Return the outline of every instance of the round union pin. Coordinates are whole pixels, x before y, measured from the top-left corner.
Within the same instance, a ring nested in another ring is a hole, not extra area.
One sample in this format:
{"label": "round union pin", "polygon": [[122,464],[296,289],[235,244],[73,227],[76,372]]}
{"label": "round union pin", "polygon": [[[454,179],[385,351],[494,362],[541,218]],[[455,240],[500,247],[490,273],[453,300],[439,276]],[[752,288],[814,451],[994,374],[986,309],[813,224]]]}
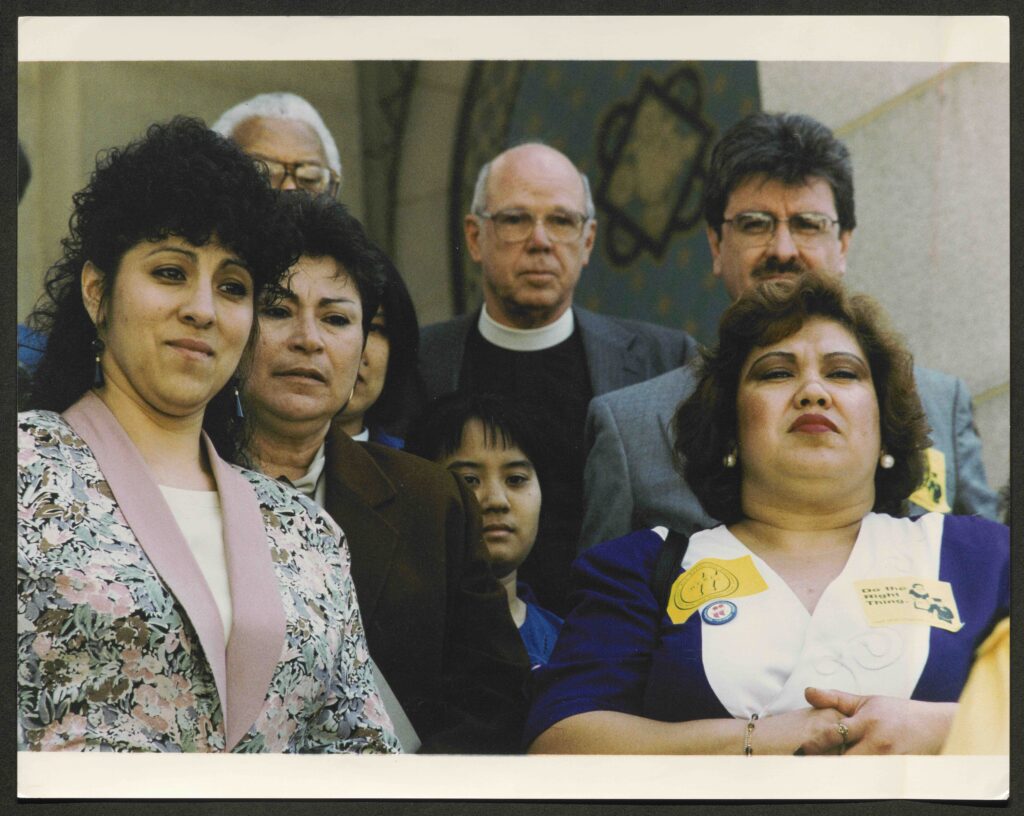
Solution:
{"label": "round union pin", "polygon": [[737,613],[737,607],[733,602],[726,600],[721,600],[709,604],[702,609],[701,614],[702,619],[708,624],[713,625],[718,625],[727,623],[733,619]]}

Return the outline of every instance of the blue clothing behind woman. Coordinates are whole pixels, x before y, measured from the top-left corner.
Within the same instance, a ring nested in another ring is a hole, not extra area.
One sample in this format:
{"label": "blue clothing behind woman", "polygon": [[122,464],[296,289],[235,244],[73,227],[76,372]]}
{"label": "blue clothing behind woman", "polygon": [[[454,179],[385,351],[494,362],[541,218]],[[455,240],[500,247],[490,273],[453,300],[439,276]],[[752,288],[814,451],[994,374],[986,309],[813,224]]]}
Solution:
{"label": "blue clothing behind woman", "polygon": [[18,365],[25,366],[29,374],[33,373],[45,350],[47,338],[45,334],[34,330],[22,324],[17,324],[17,353]]}
{"label": "blue clothing behind woman", "polygon": [[398,450],[403,450],[405,446],[405,439],[390,435],[377,426],[369,425],[369,441],[379,444]]}
{"label": "blue clothing behind woman", "polygon": [[547,664],[564,620],[540,606],[535,595],[528,584],[518,580],[516,586],[517,595],[527,606],[526,618],[519,629],[530,662],[531,670],[535,670]]}

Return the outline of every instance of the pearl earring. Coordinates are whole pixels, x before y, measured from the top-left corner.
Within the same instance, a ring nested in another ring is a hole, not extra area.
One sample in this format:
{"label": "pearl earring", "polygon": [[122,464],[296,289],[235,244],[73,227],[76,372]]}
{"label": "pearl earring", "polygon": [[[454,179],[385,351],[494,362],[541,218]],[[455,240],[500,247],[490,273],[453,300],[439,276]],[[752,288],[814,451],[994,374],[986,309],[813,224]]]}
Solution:
{"label": "pearl earring", "polygon": [[722,463],[725,468],[734,468],[737,463],[737,455],[734,448],[734,450],[726,454],[723,458]]}
{"label": "pearl earring", "polygon": [[890,469],[895,465],[895,460],[893,456],[887,453],[883,453],[879,459],[879,464],[882,469]]}

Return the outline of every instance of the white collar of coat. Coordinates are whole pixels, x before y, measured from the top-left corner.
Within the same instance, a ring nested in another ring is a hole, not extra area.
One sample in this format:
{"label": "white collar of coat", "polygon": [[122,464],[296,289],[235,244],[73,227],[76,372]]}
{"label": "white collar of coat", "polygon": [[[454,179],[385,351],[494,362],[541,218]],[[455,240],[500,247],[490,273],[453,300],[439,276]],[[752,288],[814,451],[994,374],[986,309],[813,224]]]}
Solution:
{"label": "white collar of coat", "polygon": [[498,323],[489,315],[484,305],[478,318],[478,329],[485,340],[501,348],[513,351],[528,352],[548,349],[568,339],[574,331],[575,321],[572,308],[568,309],[555,321],[548,325],[533,329],[519,329],[508,327]]}

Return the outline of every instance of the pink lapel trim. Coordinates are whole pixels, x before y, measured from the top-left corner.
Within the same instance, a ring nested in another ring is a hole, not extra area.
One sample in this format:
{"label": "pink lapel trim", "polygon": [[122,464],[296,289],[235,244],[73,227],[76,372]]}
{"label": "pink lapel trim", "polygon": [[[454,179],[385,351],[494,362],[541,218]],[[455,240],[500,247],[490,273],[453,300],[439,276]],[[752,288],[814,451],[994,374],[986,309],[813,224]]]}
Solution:
{"label": "pink lapel trim", "polygon": [[64,413],[64,418],[88,444],[131,529],[146,554],[194,626],[212,670],[224,713],[227,751],[232,749],[250,729],[263,707],[272,676],[283,650],[285,639],[285,616],[260,508],[252,484],[219,457],[208,437],[202,435],[220,497],[233,618],[230,640],[225,649],[222,621],[215,601],[185,539],[144,460],[107,406],[91,391]]}
{"label": "pink lapel trim", "polygon": [[212,670],[222,706],[227,698],[227,680],[223,623],[213,597],[191,550],[144,459],[106,405],[91,391],[63,413],[64,418],[89,446],[131,530],[161,578],[183,609],[195,629]]}
{"label": "pink lapel trim", "polygon": [[204,434],[209,458],[221,498],[233,621],[226,654],[228,688],[226,725],[226,748],[231,751],[256,721],[265,704],[271,680],[285,647],[286,621],[268,539],[255,491],[249,481],[217,455],[211,442]]}

